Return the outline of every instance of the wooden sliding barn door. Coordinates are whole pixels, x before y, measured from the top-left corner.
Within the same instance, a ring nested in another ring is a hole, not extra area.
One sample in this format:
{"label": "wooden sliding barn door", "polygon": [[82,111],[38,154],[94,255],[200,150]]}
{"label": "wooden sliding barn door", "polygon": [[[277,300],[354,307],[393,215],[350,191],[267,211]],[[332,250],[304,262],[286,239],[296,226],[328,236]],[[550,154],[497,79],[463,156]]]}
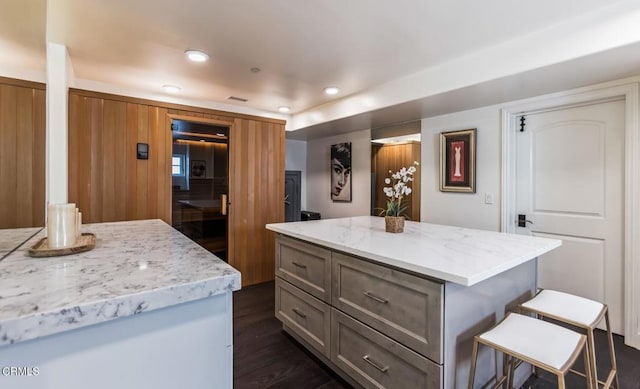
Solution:
{"label": "wooden sliding barn door", "polygon": [[265,229],[267,223],[284,222],[285,137],[283,124],[243,119],[236,119],[230,132],[229,147],[229,263],[241,272],[243,286],[274,280],[275,234]]}

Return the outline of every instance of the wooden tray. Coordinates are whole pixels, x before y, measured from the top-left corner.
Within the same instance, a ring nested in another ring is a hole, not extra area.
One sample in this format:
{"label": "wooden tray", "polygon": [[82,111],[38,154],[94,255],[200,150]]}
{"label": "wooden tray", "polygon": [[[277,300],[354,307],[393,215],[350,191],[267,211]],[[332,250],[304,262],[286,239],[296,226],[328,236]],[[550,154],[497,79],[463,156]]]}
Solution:
{"label": "wooden tray", "polygon": [[51,257],[68,255],[92,250],[95,246],[95,234],[91,233],[82,233],[73,246],[53,249],[48,247],[48,241],[46,237],[40,240],[28,250],[28,254],[33,257]]}

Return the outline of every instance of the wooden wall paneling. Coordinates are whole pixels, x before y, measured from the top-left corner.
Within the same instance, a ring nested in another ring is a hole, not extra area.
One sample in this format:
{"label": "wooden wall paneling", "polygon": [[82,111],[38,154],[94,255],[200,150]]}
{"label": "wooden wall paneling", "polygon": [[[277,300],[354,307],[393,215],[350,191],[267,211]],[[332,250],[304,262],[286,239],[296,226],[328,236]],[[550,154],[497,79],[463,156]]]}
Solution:
{"label": "wooden wall paneling", "polygon": [[126,160],[124,143],[126,139],[126,135],[124,131],[126,128],[126,103],[109,100],[104,100],[103,105],[103,118],[102,145],[104,153],[102,178],[103,176],[102,221],[107,222],[125,220],[126,216],[126,208],[124,194],[126,190],[126,174],[124,166]]}
{"label": "wooden wall paneling", "polygon": [[0,85],[0,184],[0,201],[7,205],[0,206],[0,228],[13,228],[17,227],[16,208],[18,194],[16,190],[17,176],[16,150],[17,140],[17,133],[16,129],[17,123],[16,113],[17,109],[17,88],[9,85]]}
{"label": "wooden wall paneling", "polygon": [[126,170],[127,174],[126,183],[126,220],[135,220],[139,219],[138,214],[138,202],[136,201],[138,192],[137,183],[137,153],[138,133],[138,104],[127,103],[126,124]]}
{"label": "wooden wall paneling", "polygon": [[259,283],[266,280],[263,273],[266,257],[259,251],[264,250],[265,246],[263,228],[259,226],[265,219],[263,215],[266,207],[259,205],[264,204],[274,205],[271,203],[262,202],[266,201],[271,190],[265,190],[268,186],[268,174],[272,164],[268,163],[263,163],[264,157],[268,152],[268,125],[251,120],[249,129],[250,133],[254,135],[250,137],[250,153],[255,156],[247,168],[252,172],[252,181],[250,184],[251,195],[249,201],[251,213],[249,228],[253,237],[250,241],[250,257],[260,258],[252,263],[253,277],[254,283]]}
{"label": "wooden wall paneling", "polygon": [[241,272],[243,285],[250,285],[274,279],[274,235],[264,228],[265,224],[284,221],[284,125],[237,119],[230,133],[230,197],[232,204],[230,208],[230,236],[229,263]]}
{"label": "wooden wall paneling", "polygon": [[149,107],[149,129],[148,133],[149,141],[149,159],[147,165],[148,170],[147,185],[148,197],[147,195],[148,207],[147,218],[151,218],[156,217],[158,206],[158,172],[157,174],[158,165],[157,161],[158,155],[158,151],[157,147],[158,141],[158,130],[157,132],[159,108],[157,107]]}
{"label": "wooden wall paneling", "polygon": [[69,202],[75,202],[77,207],[81,209],[82,204],[79,199],[80,183],[82,182],[79,177],[79,168],[81,164],[79,162],[79,155],[80,133],[83,126],[79,123],[80,117],[81,102],[82,98],[76,95],[69,96],[68,103],[68,187],[67,189]]}
{"label": "wooden wall paneling", "polygon": [[114,132],[115,140],[114,144],[115,158],[113,162],[115,166],[115,204],[113,205],[115,209],[115,221],[127,220],[126,205],[128,201],[127,196],[127,153],[127,103],[121,102],[116,103],[116,112]]}
{"label": "wooden wall paneling", "polygon": [[[272,161],[269,181],[269,185],[277,184],[275,190],[269,192],[270,196],[266,203],[274,205],[265,208],[270,211],[266,219],[266,223],[284,222],[284,202],[285,190],[284,186],[285,178],[285,162],[283,157],[285,154],[285,130],[283,124],[269,123],[270,131],[270,135],[269,140],[272,144],[270,154],[268,160]],[[265,263],[266,267],[264,270],[263,275],[270,280],[274,278],[275,261],[275,233],[262,228],[266,243],[264,251],[274,254],[266,259]]]}
{"label": "wooden wall paneling", "polygon": [[16,184],[15,188],[17,192],[16,211],[16,227],[30,227],[32,224],[33,211],[31,195],[33,191],[33,154],[32,156],[34,137],[34,112],[33,108],[34,98],[34,94],[32,89],[24,88],[17,88],[16,95],[17,100],[16,115],[16,164],[19,170],[16,174]]}
{"label": "wooden wall paneling", "polygon": [[[412,219],[416,221],[420,221],[421,207],[421,170],[422,166],[420,164],[416,173],[413,177],[414,179],[412,187],[413,191],[411,197],[412,215]],[[411,156],[409,162],[417,161],[421,164],[421,144],[418,142],[412,142],[411,145]]]}
{"label": "wooden wall paneling", "polygon": [[229,172],[230,180],[230,190],[229,197],[230,205],[228,210],[229,214],[229,263],[242,273],[242,285],[250,285],[249,280],[253,279],[252,270],[247,268],[248,247],[250,243],[246,238],[246,228],[248,221],[245,214],[248,210],[249,174],[245,172],[244,164],[249,161],[248,142],[247,144],[248,123],[246,120],[236,119],[234,126],[230,129],[229,140],[230,168]]}
{"label": "wooden wall paneling", "polygon": [[164,214],[163,208],[164,206],[164,197],[168,195],[164,190],[166,182],[171,177],[164,173],[164,168],[166,161],[164,135],[165,126],[166,110],[159,108],[157,110],[157,121],[154,130],[156,139],[154,143],[155,155],[155,174],[157,178],[157,188],[155,193],[157,205],[155,209],[155,214],[151,217],[163,219]]}
{"label": "wooden wall paneling", "polygon": [[[92,158],[89,154],[92,149],[93,135],[92,128],[93,100],[85,97],[76,96],[78,105],[77,112],[77,116],[78,124],[74,130],[71,124],[69,126],[69,143],[72,144],[72,130],[77,138],[75,142],[77,149],[69,148],[69,164],[74,166],[77,170],[77,181],[75,185],[70,184],[74,181],[69,177],[69,186],[75,188],[75,196],[72,197],[70,188],[69,200],[76,203],[79,210],[83,215],[83,222],[90,220],[91,200],[91,180]],[[77,159],[81,156],[82,160]]]}
{"label": "wooden wall paneling", "polygon": [[173,194],[172,185],[172,175],[171,162],[173,154],[173,138],[171,128],[172,119],[166,113],[164,114],[165,120],[165,126],[163,127],[164,133],[165,153],[166,157],[165,164],[165,168],[167,180],[165,185],[164,208],[165,215],[162,219],[169,224],[172,224],[173,220],[172,209],[172,198]]}
{"label": "wooden wall paneling", "polygon": [[[88,160],[91,167],[90,174],[90,192],[89,215],[87,223],[92,223],[103,222],[103,182],[102,177],[104,173],[103,168],[104,161],[103,154],[102,131],[103,133],[103,99],[89,98],[90,108],[90,119],[91,145],[90,154],[88,157],[84,154],[84,161]],[[83,212],[83,223],[85,217]]]}
{"label": "wooden wall paneling", "polygon": [[[137,210],[136,219],[147,219],[150,217],[149,204],[149,194],[148,183],[151,160],[136,160],[136,196],[135,201],[137,205],[136,210]],[[137,143],[145,143],[149,144],[149,120],[151,115],[149,106],[143,105],[137,105],[138,109],[137,116]]]}
{"label": "wooden wall paneling", "polygon": [[219,120],[227,120],[228,122],[229,118],[228,117],[224,117],[219,115],[211,114],[204,114],[204,116],[202,116],[206,119]]}
{"label": "wooden wall paneling", "polygon": [[14,228],[44,226],[45,190],[45,138],[45,98],[44,85],[18,80],[0,78],[0,204],[0,228]]}
{"label": "wooden wall paneling", "polygon": [[[284,125],[285,121],[278,119],[238,113],[215,110],[211,109],[165,102],[131,97],[111,94],[70,88],[70,93],[93,98],[112,100],[150,106],[175,110],[174,112],[181,111],[187,113],[187,116],[196,117],[195,114],[210,115],[215,115],[225,119],[223,121],[232,122],[236,119],[254,120],[262,122],[270,122]],[[36,83],[30,83],[28,84],[41,85]]]}
{"label": "wooden wall paneling", "polygon": [[46,177],[46,115],[46,92],[41,89],[34,89],[34,135],[33,150],[32,154],[33,158],[33,191],[32,195],[33,213],[32,226],[44,226],[45,219],[46,193],[45,195]]}
{"label": "wooden wall paneling", "polygon": [[156,129],[157,135],[157,140],[156,144],[157,152],[157,169],[156,173],[158,177],[157,203],[158,205],[156,214],[152,217],[161,219],[171,225],[171,182],[172,178],[170,165],[171,159],[171,147],[167,153],[167,143],[172,143],[172,138],[168,132],[170,125],[166,122],[170,120],[167,115],[167,109],[158,108],[158,121]]}
{"label": "wooden wall paneling", "polygon": [[[229,171],[229,262],[241,271],[244,286],[273,279],[274,236],[264,228],[265,223],[284,221],[284,122],[271,119],[260,120],[246,115],[225,114],[214,111],[186,107],[182,109],[160,103],[151,106],[135,99],[84,91],[70,90],[70,136],[77,138],[71,141],[72,149],[77,150],[77,168],[70,176],[73,195],[81,199],[82,166],[87,166],[88,198],[88,222],[158,218],[171,223],[171,171],[172,139],[169,122],[174,118],[211,121],[230,126],[228,167]],[[149,143],[149,160],[135,160],[136,143]],[[81,140],[83,126],[87,127],[88,140]]]}

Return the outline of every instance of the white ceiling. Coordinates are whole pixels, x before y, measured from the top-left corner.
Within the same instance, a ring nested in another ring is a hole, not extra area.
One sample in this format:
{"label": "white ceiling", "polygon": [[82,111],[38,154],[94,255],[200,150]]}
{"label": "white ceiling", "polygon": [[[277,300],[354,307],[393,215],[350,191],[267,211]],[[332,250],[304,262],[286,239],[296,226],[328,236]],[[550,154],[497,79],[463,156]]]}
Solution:
{"label": "white ceiling", "polygon": [[[315,134],[358,129],[392,120],[413,120],[431,112],[445,112],[460,106],[486,105],[501,99],[490,95],[498,93],[502,99],[513,97],[498,83],[554,63],[561,63],[640,41],[640,31],[616,31],[616,38],[597,40],[571,36],[571,31],[587,31],[585,26],[592,26],[596,36],[608,37],[601,29],[603,19],[612,20],[640,7],[638,0],[547,0],[525,1],[503,0],[396,0],[392,1],[374,0],[215,0],[0,0],[0,72],[12,67],[44,70],[45,30],[47,41],[66,45],[76,78],[75,86],[107,91],[134,91],[140,95],[161,96],[164,83],[182,87],[181,95],[165,98],[206,106],[227,105],[233,109],[256,112],[277,117],[277,106],[286,105],[292,108],[288,129],[302,130],[297,137],[306,138],[310,129],[325,126]],[[486,86],[488,96],[477,103],[456,99],[441,98],[443,94],[480,86]],[[188,48],[203,49],[212,59],[204,64],[187,63],[183,53]],[[429,111],[423,105],[426,98],[440,97],[439,104],[451,106]],[[340,86],[342,92],[333,98],[323,94],[323,88],[330,85]],[[4,55],[3,50],[20,47],[19,55]],[[227,100],[228,96],[247,98],[246,104]],[[533,80],[530,91],[547,92]],[[360,97],[365,103],[356,107],[351,101]],[[592,81],[584,76],[572,86]],[[260,73],[251,73],[251,67],[261,68]],[[519,47],[519,51],[504,51],[508,47]],[[535,42],[530,48],[517,43]],[[402,117],[402,105],[409,116]],[[630,73],[626,68],[615,75]],[[546,49],[545,41],[555,49]],[[520,95],[530,92],[517,90]]]}

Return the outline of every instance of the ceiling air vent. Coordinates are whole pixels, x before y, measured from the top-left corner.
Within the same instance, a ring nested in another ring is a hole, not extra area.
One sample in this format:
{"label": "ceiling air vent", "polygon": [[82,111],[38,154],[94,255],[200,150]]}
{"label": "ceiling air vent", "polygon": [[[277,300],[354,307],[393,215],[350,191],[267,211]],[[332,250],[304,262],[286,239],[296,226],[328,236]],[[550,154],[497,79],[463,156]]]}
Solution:
{"label": "ceiling air vent", "polygon": [[246,99],[234,96],[229,96],[228,99],[230,100],[234,100],[243,102],[247,102],[248,100]]}

